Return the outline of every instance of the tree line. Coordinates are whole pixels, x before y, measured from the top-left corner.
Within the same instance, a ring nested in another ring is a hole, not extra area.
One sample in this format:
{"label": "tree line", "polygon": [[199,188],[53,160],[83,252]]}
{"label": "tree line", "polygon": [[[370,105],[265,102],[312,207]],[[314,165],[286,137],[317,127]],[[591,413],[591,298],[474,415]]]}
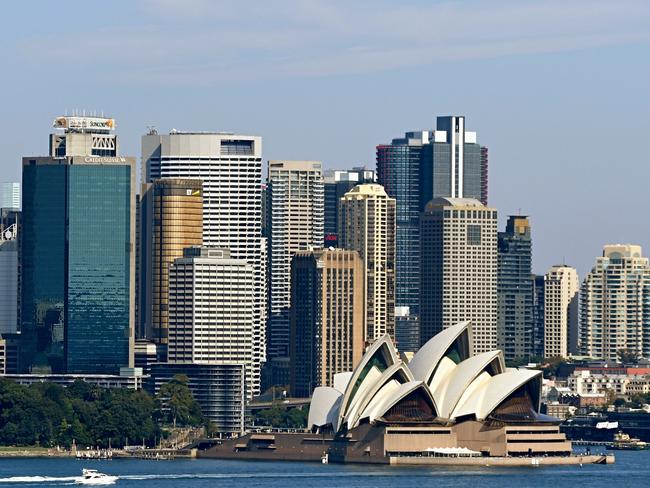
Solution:
{"label": "tree line", "polygon": [[158,395],[154,397],[143,390],[117,389],[107,389],[78,380],[66,388],[52,383],[37,383],[27,387],[0,377],[0,445],[33,446],[62,446],[69,447],[75,442],[77,446],[119,447],[128,444],[144,444],[151,447],[165,434],[163,427],[167,425],[181,426],[199,426],[208,424],[187,385],[187,377],[180,375],[162,387]]}

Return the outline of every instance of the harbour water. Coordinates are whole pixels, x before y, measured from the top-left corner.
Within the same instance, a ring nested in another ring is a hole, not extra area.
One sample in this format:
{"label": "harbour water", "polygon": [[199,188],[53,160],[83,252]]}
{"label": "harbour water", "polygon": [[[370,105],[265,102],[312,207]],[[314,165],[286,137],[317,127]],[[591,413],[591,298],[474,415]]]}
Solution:
{"label": "harbour water", "polygon": [[130,459],[83,461],[67,458],[0,458],[0,487],[53,486],[74,485],[83,468],[92,468],[108,474],[120,476],[115,487],[161,488],[178,486],[189,487],[275,487],[279,488],[322,487],[393,487],[399,485],[418,487],[455,488],[469,486],[502,488],[511,487],[521,488],[532,487],[574,488],[579,486],[592,488],[620,486],[650,486],[650,451],[618,451],[615,465],[609,465],[509,468],[479,467],[475,468],[425,467],[401,467],[283,462],[261,462],[206,460],[153,461]]}

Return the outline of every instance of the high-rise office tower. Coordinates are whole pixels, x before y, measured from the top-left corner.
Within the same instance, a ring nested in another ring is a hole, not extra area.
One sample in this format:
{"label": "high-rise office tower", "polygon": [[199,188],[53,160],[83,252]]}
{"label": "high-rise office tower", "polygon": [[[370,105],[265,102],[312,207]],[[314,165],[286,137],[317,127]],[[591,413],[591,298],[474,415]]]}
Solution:
{"label": "high-rise office tower", "polygon": [[314,161],[268,161],[268,194],[270,226],[269,253],[270,268],[269,317],[267,328],[267,353],[270,360],[289,357],[289,311],[291,303],[291,260],[296,251],[323,246],[323,220],[324,202],[322,168],[322,163]]}
{"label": "high-rise office tower", "polygon": [[650,267],[648,258],[643,256],[641,245],[604,245],[603,253],[582,283],[580,298],[581,304],[580,345],[583,353],[597,359],[617,360],[621,351],[636,353],[640,357],[650,357]]}
{"label": "high-rise office tower", "polygon": [[544,357],[544,287],[545,275],[532,275],[533,285],[533,349],[532,353],[534,357],[539,358]]}
{"label": "high-rise office tower", "polygon": [[366,278],[365,282],[366,312],[366,341],[373,341],[388,333],[394,340],[395,334],[395,216],[395,199],[388,196],[380,184],[363,184],[355,187],[344,195],[340,203],[339,229],[341,248],[357,251],[364,262]]}
{"label": "high-rise office tower", "polygon": [[420,308],[422,344],[444,329],[462,321],[471,321],[473,330],[475,354],[495,350],[497,342],[497,210],[486,207],[476,199],[441,198],[430,201],[421,217],[421,299]]}
{"label": "high-rise office tower", "polygon": [[241,259],[232,259],[227,249],[189,247],[184,250],[184,256],[173,261],[169,274],[169,332],[168,359],[169,363],[192,364],[221,364],[225,363],[244,364],[246,369],[245,379],[248,400],[252,399],[254,378],[249,373],[253,363],[253,337],[256,308],[254,266]]}
{"label": "high-rise office tower", "polygon": [[350,170],[329,170],[324,173],[324,197],[325,201],[324,210],[324,235],[325,245],[331,247],[336,247],[339,245],[338,232],[338,223],[340,203],[341,198],[356,185],[367,183],[374,183],[376,180],[376,175],[374,170],[370,170],[364,167],[355,167]]}
{"label": "high-rise office tower", "polygon": [[[416,329],[415,333],[419,334],[419,274],[420,270],[419,259],[420,246],[419,242],[419,217],[422,210],[420,203],[420,163],[423,145],[429,142],[429,131],[405,133],[404,138],[394,139],[390,145],[379,145],[376,149],[378,182],[383,185],[388,195],[396,199],[396,306],[400,307],[400,317],[410,317],[407,321],[400,320],[397,324]],[[414,331],[403,331],[407,334]],[[397,334],[403,335],[398,329]]]}
{"label": "high-rise office tower", "polygon": [[18,248],[19,216],[20,212],[16,209],[8,209],[0,208],[0,338],[7,334],[15,334],[18,329],[18,290],[19,285]]}
{"label": "high-rise office tower", "polygon": [[488,168],[487,149],[479,145],[476,132],[466,131],[464,116],[446,116],[437,118],[437,126],[435,131],[430,131],[428,144],[423,145],[420,163],[420,199],[421,210],[432,199],[441,197],[464,198],[470,198],[477,199],[487,206],[488,196]]}
{"label": "high-rise office tower", "polygon": [[23,207],[21,231],[21,331],[22,339],[20,367],[23,372],[115,373],[123,366],[133,366],[135,282],[135,158],[118,156],[113,119],[90,117],[61,117],[55,120],[55,128],[63,130],[50,136],[50,156],[23,158]]}
{"label": "high-rise office tower", "polygon": [[530,358],[533,354],[533,290],[531,229],[529,219],[525,216],[509,216],[505,232],[498,232],[497,324],[497,346],[503,351],[506,360],[512,360],[518,358]]}
{"label": "high-rise office tower", "polygon": [[[397,215],[396,306],[400,307],[402,317],[398,324],[404,327],[416,328],[419,335],[420,269],[420,251],[419,222],[420,214],[431,199],[445,197],[464,197],[477,199],[487,206],[487,148],[478,145],[476,133],[465,131],[465,119],[461,116],[438,117],[436,130],[406,132],[404,137],[393,139],[390,144],[376,146],[378,182],[384,186],[387,194],[397,200]],[[414,331],[403,331],[407,335]]]}
{"label": "high-rise office tower", "polygon": [[260,137],[225,133],[172,132],[166,135],[159,135],[153,130],[142,138],[142,158],[146,173],[143,178],[148,182],[162,178],[199,179],[203,181],[203,246],[229,249],[233,259],[243,259],[255,267],[255,315],[253,363],[250,369],[253,379],[253,395],[259,394],[261,365],[266,359],[266,307],[267,302],[266,265],[267,242],[262,236],[262,141]]}
{"label": "high-rise office tower", "polygon": [[578,325],[578,296],[579,284],[577,271],[573,267],[561,265],[551,267],[545,276],[544,283],[544,358],[559,356],[566,357],[569,352],[577,352],[570,349],[570,336],[576,333]]}
{"label": "high-rise office tower", "polygon": [[142,322],[139,326],[146,338],[158,344],[162,351],[161,358],[165,358],[164,349],[168,341],[169,305],[169,268],[175,259],[183,256],[183,250],[187,247],[201,245],[203,236],[203,213],[202,184],[201,180],[179,179],[158,179],[144,186],[140,201],[141,222],[140,237],[140,286],[141,317]]}
{"label": "high-rise office tower", "polygon": [[21,205],[20,183],[16,182],[0,182],[0,208],[12,208],[19,209]]}
{"label": "high-rise office tower", "polygon": [[301,397],[309,397],[316,386],[333,386],[334,375],[341,372],[353,371],[363,355],[365,334],[364,325],[365,312],[364,289],[364,265],[357,252],[332,248],[324,250],[299,251],[292,260],[292,284],[291,288],[292,302],[290,317],[291,330],[290,375],[291,395]]}

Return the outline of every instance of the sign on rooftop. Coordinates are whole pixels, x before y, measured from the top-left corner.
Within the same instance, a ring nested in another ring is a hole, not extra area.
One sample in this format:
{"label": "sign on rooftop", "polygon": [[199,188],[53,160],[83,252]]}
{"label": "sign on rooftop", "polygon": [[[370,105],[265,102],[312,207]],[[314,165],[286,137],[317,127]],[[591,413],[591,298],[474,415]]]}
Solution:
{"label": "sign on rooftop", "polygon": [[94,130],[106,131],[115,129],[115,120],[111,118],[78,116],[63,116],[55,119],[53,125],[54,128],[63,129],[71,131],[87,131],[91,132]]}

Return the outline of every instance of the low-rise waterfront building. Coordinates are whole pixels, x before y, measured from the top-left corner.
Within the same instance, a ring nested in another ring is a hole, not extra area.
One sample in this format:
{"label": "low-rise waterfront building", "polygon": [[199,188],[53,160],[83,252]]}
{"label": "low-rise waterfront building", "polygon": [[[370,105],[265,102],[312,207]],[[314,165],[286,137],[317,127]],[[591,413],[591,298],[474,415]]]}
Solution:
{"label": "low-rise waterfront building", "polygon": [[177,375],[186,375],[189,381],[188,386],[206,418],[214,423],[218,432],[229,436],[243,433],[244,429],[245,411],[244,407],[245,397],[245,365],[232,363],[195,364],[185,363],[158,363],[151,365],[151,376],[147,384],[147,390],[152,394],[157,394],[162,386],[170,381]]}
{"label": "low-rise waterfront building", "polygon": [[6,374],[1,376],[5,378],[9,379],[21,385],[27,386],[38,383],[53,383],[62,386],[68,386],[79,380],[91,384],[104,388],[126,388],[134,390],[140,390],[143,386],[144,376],[141,368],[136,368],[122,367],[119,375],[101,374]]}

